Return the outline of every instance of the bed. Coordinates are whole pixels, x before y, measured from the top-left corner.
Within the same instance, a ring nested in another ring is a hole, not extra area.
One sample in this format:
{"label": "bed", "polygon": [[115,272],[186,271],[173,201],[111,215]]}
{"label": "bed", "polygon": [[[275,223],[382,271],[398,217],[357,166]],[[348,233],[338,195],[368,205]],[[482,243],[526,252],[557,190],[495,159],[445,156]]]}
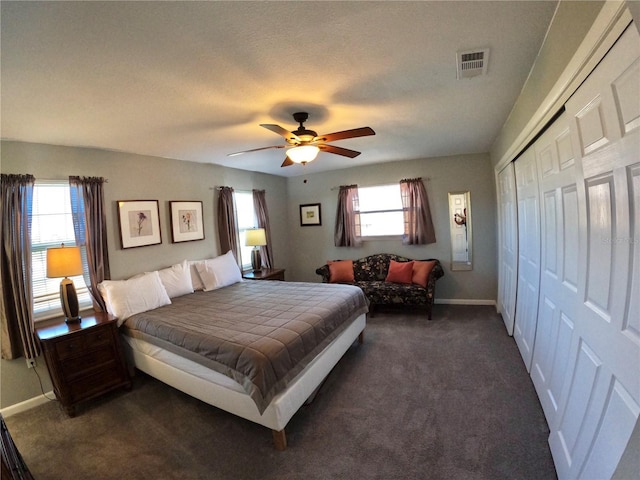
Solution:
{"label": "bed", "polygon": [[208,291],[199,291],[173,297],[169,303],[130,315],[119,323],[128,359],[136,368],[165,383],[211,405],[271,429],[276,450],[286,449],[285,426],[297,411],[318,388],[332,369],[356,340],[362,342],[369,302],[360,289],[349,285],[270,281],[239,281]]}

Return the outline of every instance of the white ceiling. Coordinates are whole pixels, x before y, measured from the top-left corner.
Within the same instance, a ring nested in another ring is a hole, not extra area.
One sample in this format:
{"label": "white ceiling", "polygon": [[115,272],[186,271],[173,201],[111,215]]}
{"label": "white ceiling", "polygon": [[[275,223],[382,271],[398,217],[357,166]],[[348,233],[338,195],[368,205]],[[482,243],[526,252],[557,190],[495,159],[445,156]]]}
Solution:
{"label": "white ceiling", "polygon": [[[389,161],[488,152],[508,116],[536,58],[556,6],[556,1],[330,2],[1,2],[1,138],[71,146],[84,146],[200,162],[289,176]],[[363,152],[355,160],[322,152],[310,165],[281,168],[284,150],[268,150],[228,158],[227,153],[285,143],[282,138],[258,125],[272,122],[292,131],[297,127],[290,114],[307,110],[311,115],[305,126],[322,134],[365,126],[375,129],[377,136],[338,141],[335,145]],[[456,51],[490,47],[488,75],[456,81]]]}

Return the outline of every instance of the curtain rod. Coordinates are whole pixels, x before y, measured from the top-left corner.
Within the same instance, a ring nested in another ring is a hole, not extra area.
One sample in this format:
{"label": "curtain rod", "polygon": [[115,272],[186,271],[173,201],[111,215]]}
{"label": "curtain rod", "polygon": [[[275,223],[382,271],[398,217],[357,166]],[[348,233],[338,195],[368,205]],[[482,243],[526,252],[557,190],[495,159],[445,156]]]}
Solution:
{"label": "curtain rod", "polygon": [[[362,185],[358,184],[358,187],[362,187],[365,188],[383,186],[391,185],[393,182],[391,183],[376,184],[368,185]],[[330,191],[334,191],[339,190],[341,186],[335,186],[330,189]],[[420,178],[424,181],[431,181],[430,177],[418,177]],[[400,183],[400,180],[396,182],[396,183]]]}
{"label": "curtain rod", "polygon": [[[244,189],[236,190],[236,189],[232,187],[228,187],[234,189],[234,191],[243,192],[251,192],[254,190],[259,190],[257,189]],[[208,188],[211,190],[215,190],[219,191],[226,187],[224,186],[216,186]]]}

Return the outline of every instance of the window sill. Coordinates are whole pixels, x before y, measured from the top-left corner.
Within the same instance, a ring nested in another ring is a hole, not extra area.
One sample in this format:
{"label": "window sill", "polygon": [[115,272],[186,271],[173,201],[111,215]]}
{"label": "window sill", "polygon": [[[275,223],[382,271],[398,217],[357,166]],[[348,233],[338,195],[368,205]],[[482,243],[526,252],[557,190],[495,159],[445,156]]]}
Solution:
{"label": "window sill", "polygon": [[378,236],[372,236],[360,237],[362,242],[378,241],[383,240],[381,241],[394,240],[402,240],[402,235],[382,235]]}
{"label": "window sill", "polygon": [[[58,320],[64,318],[64,316],[61,310],[45,312],[34,318],[34,324],[44,324],[48,321],[53,320]],[[93,305],[80,305],[80,310],[79,312],[80,316],[89,312],[93,312]]]}

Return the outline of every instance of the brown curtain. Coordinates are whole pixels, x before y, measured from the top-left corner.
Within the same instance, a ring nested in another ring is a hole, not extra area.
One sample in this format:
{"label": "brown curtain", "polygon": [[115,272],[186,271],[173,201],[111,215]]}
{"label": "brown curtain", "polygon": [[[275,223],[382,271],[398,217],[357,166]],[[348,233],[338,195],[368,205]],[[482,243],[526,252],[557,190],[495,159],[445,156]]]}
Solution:
{"label": "brown curtain", "polygon": [[82,248],[85,261],[83,265],[83,276],[93,302],[94,309],[98,311],[106,311],[106,306],[97,288],[98,284],[104,280],[110,279],[109,261],[107,243],[106,215],[104,203],[104,184],[106,180],[101,177],[87,177],[69,176],[72,214],[76,244]]}
{"label": "brown curtain", "polygon": [[269,218],[264,190],[252,190],[253,196],[254,210],[257,221],[257,227],[266,229],[265,230],[267,245],[260,247],[260,251],[262,260],[262,266],[269,268],[273,268],[274,263],[273,260],[273,253]]}
{"label": "brown curtain", "polygon": [[29,359],[37,357],[40,353],[39,345],[34,336],[33,311],[33,299],[31,273],[31,220],[34,179],[33,175],[1,174],[0,209],[2,213],[2,229],[1,233],[2,245],[0,251],[0,276],[1,298],[0,302],[1,346],[1,355],[3,359],[13,359],[23,356]]}
{"label": "brown curtain", "polygon": [[427,193],[421,178],[407,179],[401,180],[400,185],[404,214],[404,227],[403,244],[408,245],[422,245],[436,242],[435,233],[431,216],[430,211]]}
{"label": "brown curtain", "polygon": [[221,187],[219,192],[217,209],[218,213],[218,230],[221,252],[223,254],[231,250],[237,262],[239,258],[238,232],[233,194],[234,190],[230,187]]}
{"label": "brown curtain", "polygon": [[358,190],[357,185],[351,185],[347,186],[341,186],[339,191],[334,238],[334,242],[335,246],[349,246],[356,247],[361,245],[360,228],[358,211],[359,207]]}

